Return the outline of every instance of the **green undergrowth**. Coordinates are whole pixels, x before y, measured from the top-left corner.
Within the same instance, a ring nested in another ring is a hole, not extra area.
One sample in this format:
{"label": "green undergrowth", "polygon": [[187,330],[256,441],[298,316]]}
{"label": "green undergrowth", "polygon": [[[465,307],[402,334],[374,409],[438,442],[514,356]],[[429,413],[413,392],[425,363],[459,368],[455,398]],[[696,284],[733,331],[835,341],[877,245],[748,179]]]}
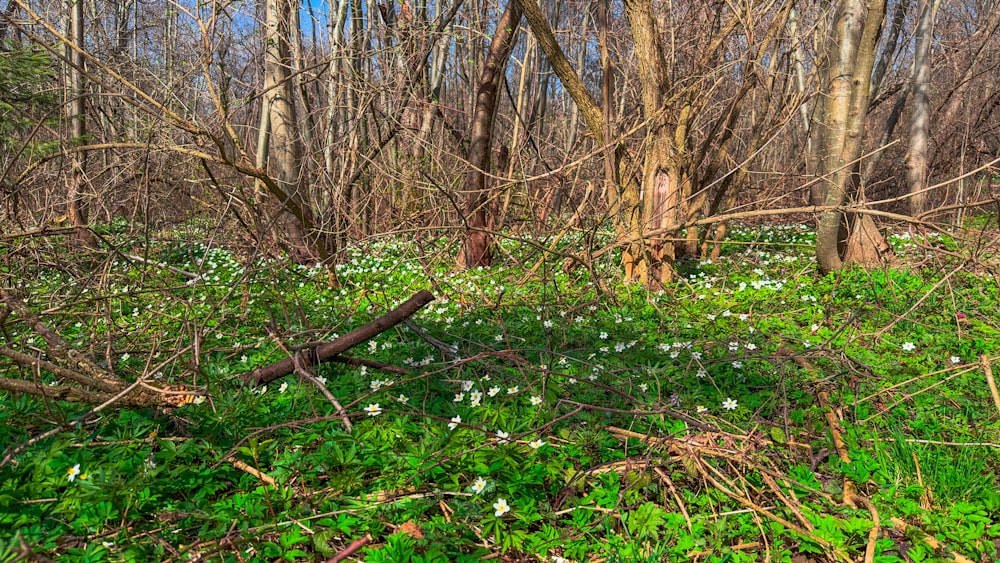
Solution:
{"label": "green undergrowth", "polygon": [[[615,283],[615,256],[566,272],[564,257],[610,242],[605,237],[562,240],[524,237],[502,241],[495,269],[453,272],[454,239],[378,239],[349,249],[335,273],[273,261],[240,250],[164,236],[148,244],[108,230],[119,249],[106,257],[45,255],[63,251],[22,240],[38,259],[4,270],[4,286],[17,288],[53,331],[126,379],[183,385],[197,394],[191,403],[172,412],[108,409],[79,418],[89,407],[0,392],[0,445],[15,447],[64,422],[72,427],[31,443],[0,469],[0,561],[11,560],[21,545],[65,561],[207,560],[244,561],[324,561],[367,535],[372,539],[351,557],[367,561],[593,561],[726,561],[861,560],[876,513],[844,503],[844,481],[853,482],[879,515],[876,562],[944,561],[954,552],[976,560],[996,560],[1000,526],[996,413],[980,357],[997,355],[1000,302],[995,277],[948,237],[891,236],[900,260],[891,268],[818,276],[810,253],[815,235],[802,225],[733,228],[718,260],[681,261],[679,280],[656,292]],[[238,376],[286,357],[296,345],[336,338],[380,316],[423,288],[437,298],[413,317],[346,354],[369,365],[334,362],[254,388],[242,385]],[[4,323],[5,346],[34,354],[44,353],[45,341],[12,315]],[[825,409],[817,398],[824,390],[838,416],[849,462],[836,455]],[[56,376],[7,364],[8,377],[52,385]],[[351,430],[318,384],[343,405]],[[908,532],[892,527],[894,517],[909,525]]]}

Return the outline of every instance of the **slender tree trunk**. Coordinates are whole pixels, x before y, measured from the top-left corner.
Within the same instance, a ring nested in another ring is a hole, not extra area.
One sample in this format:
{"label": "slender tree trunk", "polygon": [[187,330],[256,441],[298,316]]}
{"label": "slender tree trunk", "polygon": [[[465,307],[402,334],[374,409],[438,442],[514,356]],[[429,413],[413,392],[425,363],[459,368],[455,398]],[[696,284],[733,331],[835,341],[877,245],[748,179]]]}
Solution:
{"label": "slender tree trunk", "polygon": [[465,180],[466,202],[464,213],[466,218],[468,232],[458,257],[459,268],[489,267],[491,263],[490,247],[492,243],[492,237],[488,231],[490,225],[488,213],[489,197],[486,185],[486,175],[490,167],[490,161],[493,123],[496,112],[499,85],[515,42],[522,13],[517,0],[507,0],[507,5],[497,24],[495,33],[486,56],[483,70],[477,85],[475,109],[472,120],[468,158],[469,168]]}
{"label": "slender tree trunk", "polygon": [[[840,0],[835,9],[833,23],[826,39],[824,54],[818,69],[821,81],[820,96],[825,101],[820,112],[815,113],[813,126],[817,128],[816,152],[823,205],[830,208],[842,206],[854,184],[865,124],[870,102],[870,81],[886,12],[886,0]],[[843,266],[842,253],[845,249],[844,213],[836,208],[821,212],[817,234],[816,252],[819,267],[822,272],[837,270]],[[866,227],[870,227],[870,216],[864,215]],[[866,234],[878,231],[871,228],[864,228]]]}
{"label": "slender tree trunk", "polygon": [[937,0],[920,0],[918,6],[918,19],[915,36],[915,44],[911,90],[913,99],[910,121],[909,149],[906,160],[907,166],[907,181],[910,194],[910,215],[917,217],[927,210],[928,200],[928,146],[930,113],[929,90],[931,64],[930,53],[933,40],[933,30],[938,4]]}
{"label": "slender tree trunk", "polygon": [[293,259],[300,263],[326,262],[333,253],[332,238],[315,230],[311,211],[304,196],[303,182],[301,177],[303,150],[294,101],[294,85],[291,75],[290,27],[293,4],[292,0],[267,0],[265,22],[265,70],[261,130],[258,147],[266,149],[258,155],[258,163],[265,162],[273,182],[264,185],[279,202],[278,223],[284,232],[279,238],[284,240]]}
{"label": "slender tree trunk", "polygon": [[[71,157],[71,169],[67,184],[67,213],[70,224],[76,228],[72,237],[74,244],[90,246],[96,245],[96,238],[87,228],[87,206],[82,192],[86,182],[86,151]],[[84,57],[74,48],[67,46],[67,52],[69,65],[68,74],[68,98],[67,109],[70,131],[71,143],[81,143],[86,133],[85,106],[83,73]],[[70,12],[70,38],[76,47],[84,46],[84,17],[83,0],[70,0],[69,6]]]}

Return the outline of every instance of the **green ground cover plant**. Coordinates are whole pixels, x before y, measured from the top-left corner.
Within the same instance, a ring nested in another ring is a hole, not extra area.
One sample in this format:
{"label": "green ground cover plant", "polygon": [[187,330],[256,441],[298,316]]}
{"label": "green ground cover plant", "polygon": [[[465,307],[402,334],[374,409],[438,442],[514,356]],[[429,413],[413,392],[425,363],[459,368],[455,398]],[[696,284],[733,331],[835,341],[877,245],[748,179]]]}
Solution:
{"label": "green ground cover plant", "polygon": [[[455,242],[450,237],[378,238],[351,248],[334,273],[263,258],[233,245],[191,241],[198,232],[162,233],[151,241],[123,231],[101,233],[116,249],[104,257],[65,257],[60,241],[39,238],[9,241],[7,250],[32,259],[4,264],[5,284],[71,346],[127,381],[182,391],[182,406],[137,408],[80,404],[0,390],[0,562],[33,555],[68,561],[326,561],[339,555],[366,561],[776,561],[993,561],[1000,557],[1000,489],[997,482],[999,413],[987,377],[1000,342],[995,240],[973,253],[952,237],[899,231],[888,237],[900,260],[889,268],[818,276],[810,250],[815,236],[805,225],[743,226],[731,229],[720,259],[683,262],[677,282],[657,291],[614,284],[615,256],[567,272],[562,256],[593,247],[591,239],[565,237],[551,254],[548,239],[525,237],[501,241],[502,266],[488,270],[452,271]],[[348,351],[336,362],[302,366],[296,373],[256,387],[239,377],[287,357],[312,342],[330,341],[382,316],[418,290],[430,290],[436,299],[407,320]],[[10,311],[3,319],[3,349],[45,358],[55,351],[37,329]],[[8,361],[5,375],[39,386],[59,385],[59,375]]]}

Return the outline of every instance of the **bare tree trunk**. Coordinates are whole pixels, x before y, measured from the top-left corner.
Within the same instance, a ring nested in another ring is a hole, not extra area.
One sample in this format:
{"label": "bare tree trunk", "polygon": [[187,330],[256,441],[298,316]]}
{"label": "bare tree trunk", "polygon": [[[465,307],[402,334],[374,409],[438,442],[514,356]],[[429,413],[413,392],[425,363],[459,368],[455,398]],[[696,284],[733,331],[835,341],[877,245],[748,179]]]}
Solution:
{"label": "bare tree trunk", "polygon": [[[86,180],[86,151],[71,156],[71,169],[67,185],[67,213],[70,224],[76,228],[72,237],[74,244],[92,246],[96,245],[96,238],[87,228],[87,207],[82,193]],[[67,109],[70,131],[71,143],[81,143],[86,133],[85,106],[83,72],[84,58],[82,54],[71,46],[67,46],[68,72],[68,98]],[[82,48],[84,44],[84,17],[83,0],[70,0],[70,39],[76,47]]]}
{"label": "bare tree trunk", "polygon": [[490,247],[492,243],[488,213],[489,197],[485,182],[490,166],[493,121],[496,113],[498,88],[515,42],[522,12],[517,0],[507,0],[507,5],[496,26],[496,30],[485,59],[483,70],[477,85],[475,109],[472,120],[468,158],[469,168],[465,179],[466,202],[465,211],[467,234],[458,258],[458,268],[488,267],[491,263]]}
{"label": "bare tree trunk", "polygon": [[[643,115],[649,122],[649,147],[646,151],[643,167],[642,205],[640,217],[631,216],[629,222],[633,238],[644,239],[643,230],[655,231],[679,222],[681,188],[676,166],[671,130],[667,127],[661,111],[669,84],[669,74],[660,39],[660,33],[651,0],[625,0],[624,5],[634,43],[642,94]],[[638,257],[630,273],[626,264],[626,279],[634,280],[648,286],[667,282],[673,278],[674,242],[660,238],[652,238]],[[682,123],[686,118],[682,117],[678,122]]]}
{"label": "bare tree trunk", "polygon": [[913,101],[911,115],[909,140],[910,144],[906,160],[907,166],[907,183],[911,197],[909,201],[910,214],[915,217],[927,210],[928,198],[927,188],[928,180],[928,146],[930,113],[929,90],[931,64],[930,53],[933,40],[933,30],[938,4],[938,0],[920,0],[918,10],[919,15],[915,35],[915,47],[913,59],[912,89]]}
{"label": "bare tree trunk", "polygon": [[[870,81],[886,11],[886,0],[840,0],[835,9],[833,23],[827,36],[824,56],[818,68],[820,75],[820,97],[825,100],[821,112],[815,113],[813,126],[818,129],[816,151],[824,206],[834,208],[843,205],[854,182],[860,153],[865,121],[870,103]],[[816,253],[820,271],[827,272],[840,269],[843,265],[842,255],[845,239],[842,235],[844,213],[837,209],[827,209],[821,213],[817,232]],[[866,228],[858,232],[869,233],[874,229]]]}
{"label": "bare tree trunk", "polygon": [[315,229],[311,212],[306,200],[301,176],[303,150],[294,101],[294,85],[291,75],[290,27],[293,4],[292,0],[267,0],[265,22],[265,69],[263,102],[261,116],[261,134],[257,149],[265,148],[264,153],[258,153],[258,163],[265,162],[273,181],[266,185],[269,192],[279,200],[278,223],[284,231],[283,238],[293,259],[300,263],[326,262],[332,252],[331,237],[321,234]]}

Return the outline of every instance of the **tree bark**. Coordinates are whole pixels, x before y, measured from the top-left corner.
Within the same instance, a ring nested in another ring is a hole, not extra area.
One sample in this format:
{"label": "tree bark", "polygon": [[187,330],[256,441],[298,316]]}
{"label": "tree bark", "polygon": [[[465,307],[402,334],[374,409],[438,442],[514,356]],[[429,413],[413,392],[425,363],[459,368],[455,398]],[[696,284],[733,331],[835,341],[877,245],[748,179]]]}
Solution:
{"label": "tree bark", "polygon": [[[383,316],[336,339],[305,352],[305,364],[312,365],[324,362],[380,334],[402,322],[417,312],[420,308],[434,300],[434,295],[423,289],[393,310]],[[261,385],[290,374],[295,370],[295,359],[287,358],[278,362],[261,367],[240,377],[246,384]]]}
{"label": "tree bark", "polygon": [[909,206],[911,215],[917,217],[927,210],[928,200],[927,186],[928,182],[928,149],[930,108],[929,93],[931,62],[930,53],[933,40],[933,30],[938,4],[937,0],[920,0],[918,11],[919,15],[915,35],[915,48],[913,58],[912,87],[912,107],[910,121],[909,150],[906,158],[907,168],[907,182],[910,195]]}
{"label": "tree bark", "polygon": [[508,0],[506,8],[497,24],[495,33],[489,48],[477,86],[475,107],[472,122],[468,155],[468,169],[465,180],[466,203],[464,211],[467,233],[458,257],[458,268],[487,267],[491,265],[490,247],[493,239],[489,231],[489,193],[486,186],[486,176],[490,168],[493,123],[496,112],[499,85],[515,42],[522,12],[517,0]]}
{"label": "tree bark", "polygon": [[816,172],[821,179],[821,193],[823,206],[830,208],[821,213],[817,230],[816,254],[820,272],[839,270],[843,265],[842,255],[845,239],[842,235],[844,215],[838,208],[843,205],[856,180],[857,160],[860,155],[865,121],[870,103],[870,81],[886,11],[886,0],[841,0],[835,8],[833,24],[826,39],[825,54],[818,68],[821,80],[820,97],[824,101],[820,111],[814,114],[814,122],[818,168]]}
{"label": "tree bark", "polygon": [[319,232],[314,226],[312,213],[304,193],[302,170],[303,147],[294,100],[294,85],[290,70],[292,66],[290,40],[293,3],[289,0],[267,0],[265,23],[265,69],[263,103],[261,115],[261,134],[258,144],[258,165],[264,169],[264,164],[275,181],[266,187],[279,200],[278,223],[283,229],[283,238],[293,259],[299,263],[326,262],[334,252],[332,243],[333,237]]}
{"label": "tree bark", "polygon": [[[86,153],[71,155],[71,168],[67,184],[67,215],[71,226],[75,227],[72,239],[74,244],[86,246],[96,246],[97,240],[93,233],[87,229],[87,207],[83,192],[86,181]],[[82,143],[86,134],[86,112],[84,92],[85,90],[83,77],[84,57],[79,51],[67,46],[68,74],[68,97],[67,110],[70,127],[69,135],[72,143]],[[79,47],[84,46],[84,17],[83,0],[70,0],[70,28],[69,32],[70,40]]]}
{"label": "tree bark", "polygon": [[[644,157],[641,213],[639,217],[630,217],[630,229],[634,236],[642,236],[642,231],[657,231],[679,222],[680,184],[676,166],[672,133],[666,125],[662,110],[669,83],[669,72],[660,39],[660,33],[651,0],[624,0],[624,6],[634,44],[640,79],[643,115],[649,122],[649,146]],[[673,279],[674,242],[661,238],[654,238],[647,241],[647,246],[634,256],[632,265],[626,263],[626,279],[633,280],[648,286],[653,282],[664,283]]]}

